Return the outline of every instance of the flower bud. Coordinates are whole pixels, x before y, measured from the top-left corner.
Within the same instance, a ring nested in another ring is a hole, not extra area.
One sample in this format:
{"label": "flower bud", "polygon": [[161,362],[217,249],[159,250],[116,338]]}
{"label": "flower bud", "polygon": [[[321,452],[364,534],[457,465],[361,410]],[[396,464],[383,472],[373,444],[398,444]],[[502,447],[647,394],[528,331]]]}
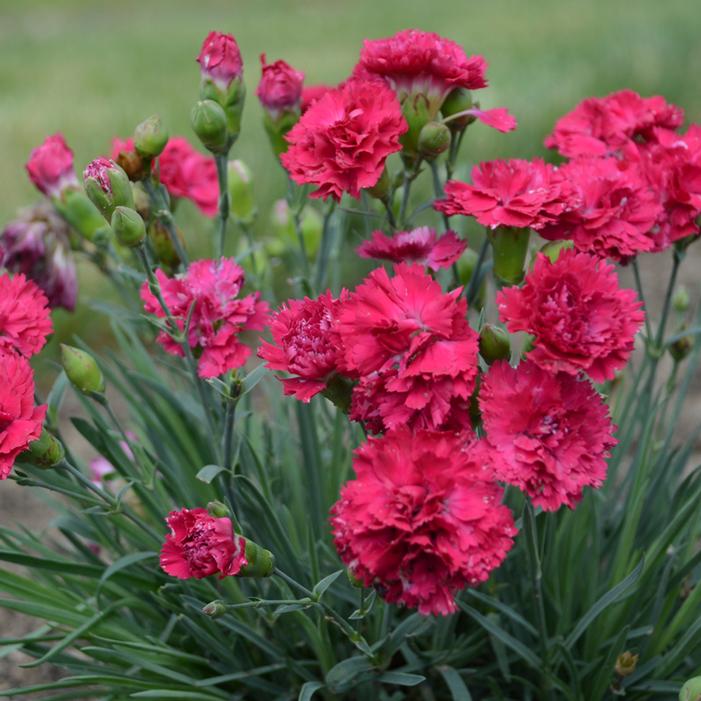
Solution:
{"label": "flower bud", "polygon": [[230,209],[232,216],[242,223],[248,224],[252,223],[256,215],[256,208],[253,191],[251,172],[244,162],[240,160],[232,160],[228,162],[228,183],[230,202]]}
{"label": "flower bud", "polygon": [[86,192],[91,200],[108,221],[111,217],[116,206],[134,207],[134,203],[131,184],[125,171],[112,160],[105,158],[98,158],[89,163],[85,169],[83,175]]}
{"label": "flower bud", "polygon": [[673,307],[678,313],[682,314],[689,310],[690,300],[688,290],[684,285],[678,287],[673,296],[672,301]]}
{"label": "flower bud", "polygon": [[272,575],[275,565],[275,560],[273,554],[269,551],[261,547],[252,541],[246,539],[245,553],[248,564],[241,569],[238,576],[247,577],[266,577]]}
{"label": "flower bud", "polygon": [[110,236],[110,230],[103,217],[84,191],[76,189],[71,189],[64,192],[61,199],[53,201],[57,210],[69,225],[83,238],[96,244],[106,242]]}
{"label": "flower bud", "polygon": [[215,600],[205,605],[202,609],[202,613],[209,617],[214,619],[218,618],[222,616],[226,613],[226,605],[220,600]]}
{"label": "flower bud", "polygon": [[679,694],[679,701],[701,701],[701,676],[688,679],[682,687]]}
{"label": "flower bud", "polygon": [[229,151],[230,143],[227,128],[227,119],[224,109],[215,101],[209,99],[198,101],[191,111],[191,122],[193,130],[205,147],[213,154],[225,154]]}
{"label": "flower bud", "polygon": [[41,468],[49,468],[53,467],[62,461],[65,456],[65,451],[62,443],[45,428],[43,428],[41,435],[38,439],[30,443],[27,450],[22,454],[21,458],[27,462]]}
{"label": "flower bud", "polygon": [[71,384],[80,392],[87,395],[104,393],[105,383],[102,373],[93,357],[88,353],[77,348],[61,343],[60,348],[62,366]]}
{"label": "flower bud", "polygon": [[111,225],[118,242],[125,247],[132,248],[138,246],[145,240],[146,234],[144,221],[141,217],[135,210],[128,207],[120,206],[115,208],[111,221]]}
{"label": "flower bud", "polygon": [[223,503],[214,499],[207,504],[207,510],[211,516],[217,518],[230,517],[231,515],[229,510],[227,506]]}
{"label": "flower bud", "polygon": [[[149,225],[148,232],[148,237],[154,254],[157,260],[161,265],[173,270],[177,269],[181,262],[176,249],[172,241],[168,230],[162,221],[154,218]],[[184,249],[184,238],[181,231],[176,227],[175,231]]]}
{"label": "flower bud", "polygon": [[153,115],[142,122],[137,126],[134,132],[134,146],[138,154],[143,158],[150,160],[160,155],[164,149],[168,141],[168,133],[163,127],[159,115]]}
{"label": "flower bud", "polygon": [[271,117],[270,113],[266,112],[264,115],[263,123],[275,156],[278,157],[283,153],[287,151],[288,145],[285,136],[299,120],[300,114],[295,112],[285,111],[276,118]]}
{"label": "flower bud", "polygon": [[694,340],[692,336],[684,336],[679,338],[669,345],[669,353],[676,362],[681,362],[688,356],[693,349],[694,345]]}
{"label": "flower bud", "polygon": [[574,247],[574,243],[570,240],[562,240],[560,241],[555,241],[549,242],[542,246],[543,247],[539,250],[546,255],[552,263],[555,263],[559,257],[560,253],[564,250],[570,249]]}
{"label": "flower bud", "polygon": [[[474,108],[475,106],[470,91],[464,88],[455,88],[446,98],[441,107],[441,112],[444,118],[447,118]],[[476,119],[474,115],[464,115],[448,120],[447,125],[452,131],[460,132]]]}
{"label": "flower bud", "polygon": [[502,286],[517,285],[524,279],[524,268],[531,230],[500,226],[489,231],[489,237],[492,244],[493,256],[493,272],[498,284]]}
{"label": "flower bud", "polygon": [[116,158],[116,163],[124,170],[128,177],[133,183],[141,180],[146,176],[146,171],[144,159],[135,151],[120,151]]}
{"label": "flower bud", "polygon": [[201,72],[200,95],[202,100],[210,99],[220,104],[225,111],[230,144],[237,137],[240,131],[241,116],[245,98],[245,86],[243,82],[243,65],[240,52],[235,39],[232,35],[215,32],[210,32],[204,41],[200,53],[197,58]]}
{"label": "flower bud", "polygon": [[449,148],[451,139],[451,132],[447,126],[439,122],[431,121],[426,124],[420,131],[418,139],[418,151],[420,156],[425,159],[430,161],[435,159]]}
{"label": "flower bud", "polygon": [[621,677],[626,677],[630,675],[635,671],[639,656],[639,655],[626,651],[618,655],[615,666],[615,673]]}
{"label": "flower bud", "polygon": [[479,346],[480,354],[488,364],[501,359],[509,359],[511,355],[510,340],[509,335],[503,328],[490,324],[485,324],[480,332],[479,341]]}
{"label": "flower bud", "polygon": [[151,208],[150,199],[142,184],[137,182],[132,183],[132,195],[134,203],[134,208],[142,217],[146,221],[150,220],[151,212]]}

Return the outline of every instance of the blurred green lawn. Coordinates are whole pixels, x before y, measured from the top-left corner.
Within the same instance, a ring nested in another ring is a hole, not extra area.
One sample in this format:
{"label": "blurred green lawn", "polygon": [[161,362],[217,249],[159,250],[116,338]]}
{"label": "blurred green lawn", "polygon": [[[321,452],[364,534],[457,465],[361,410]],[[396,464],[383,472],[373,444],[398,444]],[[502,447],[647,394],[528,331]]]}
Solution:
{"label": "blurred green lawn", "polygon": [[[257,199],[262,211],[285,191],[285,177],[271,154],[260,122],[261,114],[254,92],[260,74],[258,56],[264,50],[270,59],[283,58],[306,73],[308,82],[336,82],[346,77],[356,61],[363,38],[385,36],[407,26],[436,31],[462,43],[469,53],[481,53],[488,59],[491,87],[478,95],[484,107],[508,106],[519,119],[519,130],[506,136],[480,126],[471,131],[462,150],[469,161],[508,156],[532,156],[545,153],[541,142],[557,117],[584,97],[629,87],[647,95],[660,93],[685,108],[690,121],[701,121],[701,40],[701,5],[698,0],[487,0],[480,3],[468,0],[147,0],[0,0],[0,225],[36,196],[22,168],[32,147],[54,131],[62,131],[74,149],[79,170],[92,158],[108,151],[111,137],[129,135],[138,121],[158,111],[172,134],[190,135],[189,113],[198,93],[198,67],[194,60],[204,35],[212,28],[236,34],[244,56],[249,94],[244,116],[244,131],[232,154],[245,160],[255,172]],[[183,203],[181,216],[190,240],[208,236],[208,224],[196,216],[190,203]],[[80,316],[69,321],[62,313],[57,320],[65,338],[74,328],[89,336]]]}

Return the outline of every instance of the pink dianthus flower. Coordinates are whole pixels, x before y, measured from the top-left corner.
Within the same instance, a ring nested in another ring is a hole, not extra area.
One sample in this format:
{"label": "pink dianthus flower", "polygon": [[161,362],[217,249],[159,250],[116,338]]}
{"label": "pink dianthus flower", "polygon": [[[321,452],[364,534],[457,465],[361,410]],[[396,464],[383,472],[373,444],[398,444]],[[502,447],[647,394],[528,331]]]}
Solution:
{"label": "pink dianthus flower", "polygon": [[78,185],[77,179],[74,168],[73,153],[66,143],[62,134],[58,133],[46,138],[40,146],[32,150],[28,161],[26,165],[26,169],[30,179],[40,192],[50,197],[59,196],[63,190],[69,187]]}
{"label": "pink dianthus flower", "polygon": [[42,291],[32,280],[28,280],[23,274],[14,275],[2,274],[0,278],[0,350],[13,350],[27,357],[31,357],[40,351],[46,343],[46,338],[53,330],[47,296]]}

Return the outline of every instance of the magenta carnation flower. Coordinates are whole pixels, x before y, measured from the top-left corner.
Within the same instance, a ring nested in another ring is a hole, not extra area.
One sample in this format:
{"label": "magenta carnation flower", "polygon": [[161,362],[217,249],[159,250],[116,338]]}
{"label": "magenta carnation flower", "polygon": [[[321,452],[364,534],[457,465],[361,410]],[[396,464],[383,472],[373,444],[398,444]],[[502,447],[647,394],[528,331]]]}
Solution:
{"label": "magenta carnation flower", "polygon": [[301,99],[301,111],[302,113],[306,112],[311,105],[324,95],[335,88],[331,86],[323,84],[304,86],[302,90]]}
{"label": "magenta carnation flower", "polygon": [[335,327],[335,318],[347,294],[345,290],[337,300],[328,291],[316,299],[290,300],[275,313],[270,323],[273,343],[263,342],[257,354],[266,361],[269,369],[287,372],[295,377],[282,379],[285,395],[292,395],[303,402],[309,402],[311,398],[323,390],[331,376],[336,373],[341,363],[340,340]]}
{"label": "magenta carnation flower", "polygon": [[555,373],[541,368],[533,362],[523,360],[515,369],[505,361],[497,361],[489,369],[482,381],[479,397],[479,405],[497,479],[516,486],[529,495],[535,505],[551,512],[564,504],[573,509],[586,487],[599,488],[605,480],[610,449],[616,444],[608,409],[589,381],[563,372]]}
{"label": "magenta carnation flower", "polygon": [[572,189],[568,207],[553,221],[547,223],[538,231],[545,239],[571,239],[578,250],[590,252],[600,257],[621,261],[625,261],[640,252],[653,250],[654,240],[650,232],[662,210],[657,193],[644,179],[639,169],[631,167],[623,169],[618,160],[612,158],[579,159],[563,165],[559,170]]}
{"label": "magenta carnation flower", "polygon": [[65,188],[79,185],[77,179],[74,168],[73,153],[66,143],[62,134],[58,133],[46,138],[40,146],[32,150],[30,157],[26,165],[26,169],[30,179],[40,192],[50,197],[59,196]]}
{"label": "magenta carnation flower", "polygon": [[407,424],[419,428],[465,427],[469,423],[467,402],[473,390],[477,373],[478,338],[467,322],[467,304],[459,288],[445,294],[438,283],[418,265],[398,264],[391,279],[383,268],[374,270],[342,306],[338,316],[338,329],[343,347],[344,371],[361,379],[353,391],[352,419],[363,421],[375,432]]}
{"label": "magenta carnation flower", "polygon": [[361,190],[375,186],[382,175],[386,158],[401,149],[399,138],[408,129],[394,93],[381,83],[356,80],[350,80],[338,88],[330,90],[310,106],[285,138],[291,146],[281,156],[282,163],[296,184],[312,184],[318,187],[309,196],[325,198],[332,197],[339,202],[344,192],[358,199]]}
{"label": "magenta carnation flower", "polygon": [[37,285],[22,274],[12,276],[4,274],[0,276],[0,350],[13,350],[27,357],[31,357],[40,351],[46,343],[46,338],[52,331],[52,324],[46,296]]}
{"label": "magenta carnation flower", "polygon": [[18,455],[27,449],[30,443],[40,437],[44,418],[47,410],[46,406],[35,406],[34,394],[35,390],[33,372],[26,357],[0,347],[0,479],[4,480],[8,477]]}
{"label": "magenta carnation flower", "polygon": [[481,225],[491,228],[501,226],[538,229],[566,208],[568,187],[556,169],[538,159],[532,161],[514,159],[506,161],[482,162],[472,170],[472,184],[449,180],[445,187],[446,198],[433,203],[435,209],[449,216],[460,215],[475,217]]}
{"label": "magenta carnation flower", "polygon": [[457,261],[467,247],[467,243],[458,238],[457,234],[452,231],[447,231],[438,238],[435,229],[424,226],[408,231],[395,232],[392,236],[387,236],[380,230],[373,232],[371,239],[362,243],[356,250],[359,256],[366,258],[384,259],[397,263],[403,262],[410,263],[416,262],[435,271],[450,266]]}
{"label": "magenta carnation flower", "polygon": [[[260,300],[258,291],[239,299],[239,294],[244,282],[244,272],[233,259],[223,258],[218,261],[212,260],[202,260],[192,263],[183,275],[168,277],[160,268],[156,272],[166,304],[181,330],[185,328],[186,321],[190,315],[188,343],[198,354],[198,373],[203,378],[216,377],[228,371],[243,366],[251,352],[250,348],[242,343],[239,337],[244,330],[261,330],[265,326],[268,307],[267,303]],[[160,318],[165,318],[165,313],[145,282],[140,290],[146,311]],[[158,340],[167,352],[176,355],[183,355],[183,349],[166,332],[160,332]]]}
{"label": "magenta carnation flower", "polygon": [[266,61],[266,56],[263,52],[260,57],[262,69],[262,76],[257,88],[256,93],[263,107],[273,114],[277,114],[284,110],[293,110],[300,107],[304,77],[304,73],[296,70],[282,59],[269,64]]}
{"label": "magenta carnation flower", "polygon": [[238,574],[242,568],[248,564],[245,554],[245,538],[235,534],[230,518],[214,518],[204,508],[188,509],[184,508],[179,511],[174,511],[169,514],[166,521],[172,532],[167,535],[161,550],[160,559],[161,568],[169,575],[182,579],[194,578],[199,579],[216,574],[221,578]]}
{"label": "magenta carnation flower", "polygon": [[645,98],[630,90],[623,90],[601,98],[588,98],[557,121],[554,132],[544,140],[547,147],[557,149],[562,155],[570,158],[600,156],[615,152],[631,140],[656,140],[655,131],[660,130],[675,130],[683,123],[684,114],[681,108],[667,102],[660,96]]}
{"label": "magenta carnation flower", "polygon": [[539,254],[522,287],[508,287],[497,294],[497,301],[500,317],[510,331],[525,331],[534,336],[534,348],[527,357],[541,367],[552,372],[563,371],[575,375],[582,371],[589,375],[594,382],[602,382],[613,379],[615,372],[625,366],[633,349],[635,336],[644,320],[643,306],[632,289],[621,289],[614,267],[591,255],[570,250],[562,251],[554,264],[545,254]]}
{"label": "magenta carnation flower", "polygon": [[241,77],[243,72],[243,63],[238,45],[233,35],[212,31],[206,37],[196,60],[200,65],[202,77],[211,80],[222,89],[226,89],[234,79]]}
{"label": "magenta carnation flower", "polygon": [[340,498],[332,509],[332,524],[335,543],[341,558],[355,576],[366,586],[374,586],[387,601],[418,609],[421,614],[448,615],[456,610],[455,594],[466,586],[476,586],[488,579],[490,572],[501,564],[512,545],[516,530],[511,512],[501,502],[503,491],[493,479],[487,448],[472,436],[445,432],[413,431],[399,429],[377,439],[371,438],[356,451],[353,465],[357,477],[342,488]]}

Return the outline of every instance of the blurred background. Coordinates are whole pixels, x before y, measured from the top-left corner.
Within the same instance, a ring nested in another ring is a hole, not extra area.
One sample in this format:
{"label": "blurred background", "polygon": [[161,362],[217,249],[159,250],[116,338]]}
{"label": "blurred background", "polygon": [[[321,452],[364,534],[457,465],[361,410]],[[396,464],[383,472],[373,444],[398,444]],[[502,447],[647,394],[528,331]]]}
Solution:
{"label": "blurred background", "polygon": [[[469,53],[482,53],[489,62],[490,87],[478,94],[483,107],[507,106],[519,119],[519,128],[508,136],[480,126],[468,131],[462,154],[465,163],[500,157],[544,155],[543,139],[559,116],[585,97],[630,87],[644,95],[660,94],[685,108],[688,121],[701,121],[701,16],[699,0],[490,0],[480,3],[463,0],[139,0],[0,0],[0,227],[13,217],[18,208],[39,199],[23,169],[30,151],[48,135],[61,130],[75,153],[78,173],[92,158],[109,153],[111,138],[129,136],[137,122],[158,112],[172,135],[182,134],[195,141],[189,126],[190,107],[197,98],[199,73],[195,58],[206,32],[215,29],[235,34],[244,56],[248,93],[242,135],[231,156],[245,160],[254,172],[257,203],[261,214],[257,233],[264,234],[270,204],[285,194],[286,178],[272,155],[261,122],[262,114],[254,93],[260,74],[259,53],[266,52],[270,61],[281,57],[306,74],[308,83],[335,83],[346,78],[356,61],[363,38],[383,37],[409,26],[437,32],[462,44]],[[103,292],[91,267],[81,266],[82,306],[74,316],[59,310],[55,315],[58,336],[69,339],[74,332],[94,342],[102,327],[84,303]],[[51,515],[8,482],[0,494],[0,522],[41,528]],[[182,201],[177,216],[191,243],[209,238],[213,223],[199,216],[191,202]],[[0,687],[33,678],[11,659],[0,660]],[[652,286],[665,284],[667,257],[643,261]],[[26,623],[15,616],[1,622],[7,635],[25,630]],[[694,301],[699,297],[699,283],[692,265],[685,266]],[[687,422],[698,423],[701,405],[698,395]]]}

